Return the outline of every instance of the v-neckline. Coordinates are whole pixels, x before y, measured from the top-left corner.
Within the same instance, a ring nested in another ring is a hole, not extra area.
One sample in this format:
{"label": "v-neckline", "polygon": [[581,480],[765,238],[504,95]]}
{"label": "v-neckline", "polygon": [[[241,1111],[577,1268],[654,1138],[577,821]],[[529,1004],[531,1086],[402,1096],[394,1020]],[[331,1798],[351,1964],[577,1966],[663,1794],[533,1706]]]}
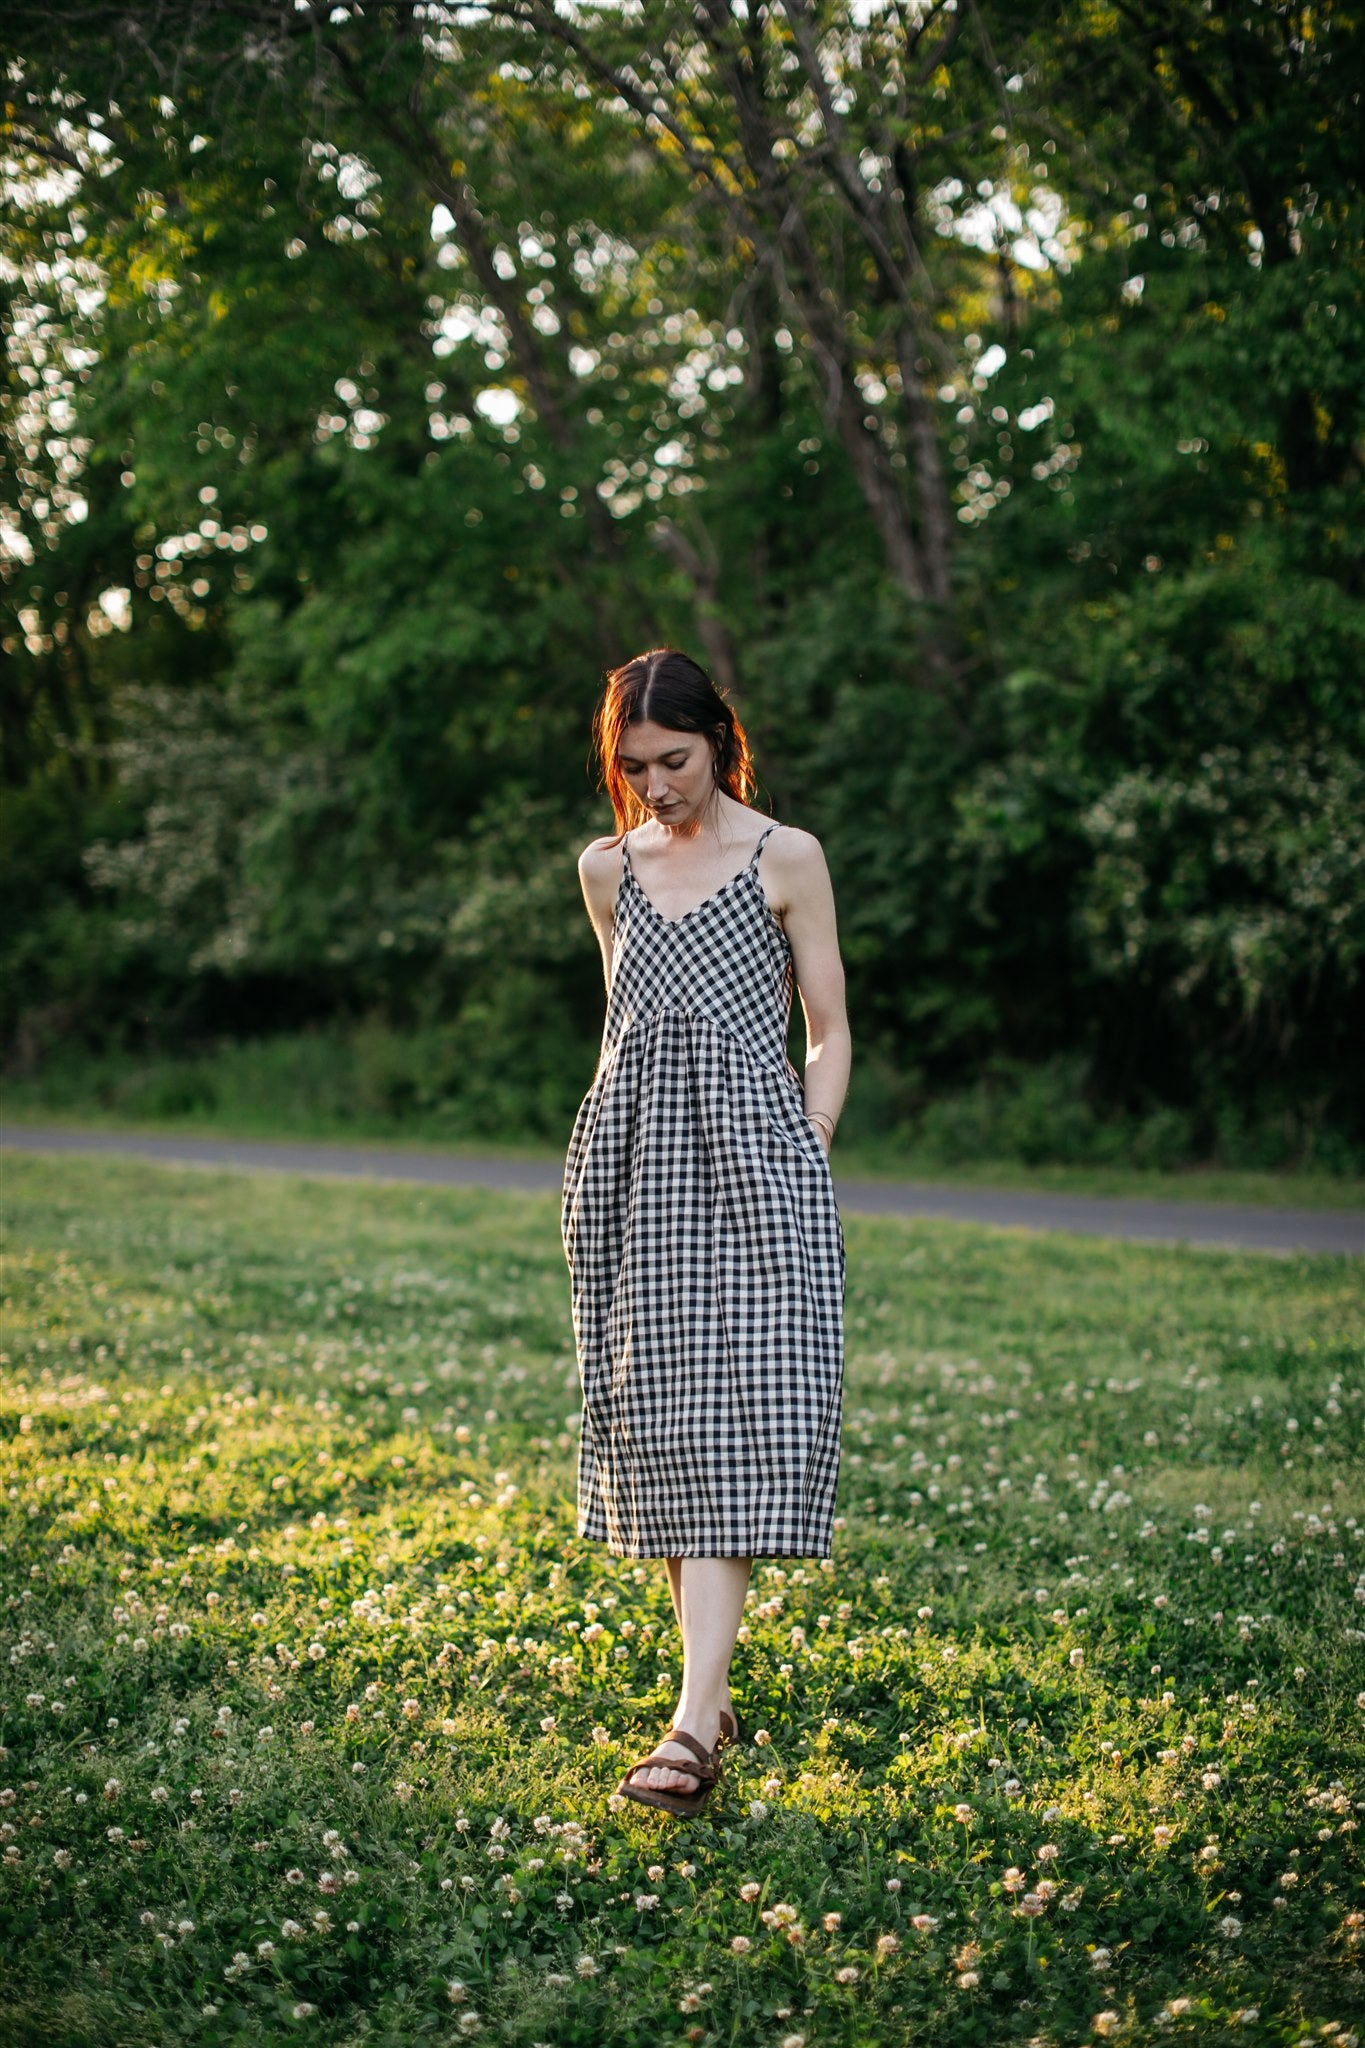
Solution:
{"label": "v-neckline", "polygon": [[648,909],[659,922],[673,927],[684,924],[727,892],[753,870],[753,860],[752,855],[750,861],[740,870],[699,902],[680,915],[672,917],[662,912],[644,889],[635,873],[633,865],[627,864],[626,873]]}

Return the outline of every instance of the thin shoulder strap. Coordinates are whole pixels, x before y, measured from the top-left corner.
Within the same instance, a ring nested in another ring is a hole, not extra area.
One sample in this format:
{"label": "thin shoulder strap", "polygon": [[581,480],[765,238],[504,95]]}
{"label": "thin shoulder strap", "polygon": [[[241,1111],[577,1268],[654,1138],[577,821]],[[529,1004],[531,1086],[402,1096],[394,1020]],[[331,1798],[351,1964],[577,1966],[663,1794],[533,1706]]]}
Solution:
{"label": "thin shoulder strap", "polygon": [[755,866],[763,848],[767,841],[776,830],[780,828],[779,821],[772,821],[765,829],[755,847],[751,857],[750,866]]}
{"label": "thin shoulder strap", "polygon": [[629,842],[630,832],[622,833],[620,844],[621,848],[623,870],[630,871],[631,865],[629,851]]}

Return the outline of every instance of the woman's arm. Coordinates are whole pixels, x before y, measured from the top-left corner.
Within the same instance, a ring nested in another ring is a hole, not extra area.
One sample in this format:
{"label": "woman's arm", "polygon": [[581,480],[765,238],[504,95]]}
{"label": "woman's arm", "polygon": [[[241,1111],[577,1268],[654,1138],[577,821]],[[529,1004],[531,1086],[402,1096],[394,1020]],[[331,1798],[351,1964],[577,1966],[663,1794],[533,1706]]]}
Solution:
{"label": "woman's arm", "polygon": [[619,837],[597,839],[585,849],[578,862],[578,869],[585,902],[601,950],[606,986],[610,989],[614,944],[614,909],[622,871],[621,841]]}
{"label": "woman's arm", "polygon": [[833,892],[821,844],[813,836],[795,828],[785,828],[776,835],[762,858],[773,906],[780,913],[792,954],[794,974],[806,1022],[807,1040],[804,1081],[805,1107],[827,1150],[846,1095],[851,1062],[851,1039],[846,1015],[844,974],[839,949]]}

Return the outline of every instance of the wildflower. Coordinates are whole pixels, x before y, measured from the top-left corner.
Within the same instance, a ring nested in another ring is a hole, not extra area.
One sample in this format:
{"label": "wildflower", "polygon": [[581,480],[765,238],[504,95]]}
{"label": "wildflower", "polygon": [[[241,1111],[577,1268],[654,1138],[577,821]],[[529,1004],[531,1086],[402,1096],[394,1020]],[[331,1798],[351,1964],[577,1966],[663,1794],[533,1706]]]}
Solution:
{"label": "wildflower", "polygon": [[980,1983],[980,1973],[974,1969],[969,1969],[958,1973],[956,1981],[959,1988],[965,1990],[976,1989]]}
{"label": "wildflower", "polygon": [[749,1801],[748,1808],[749,1815],[756,1820],[760,1821],[766,1818],[770,1809],[762,1800]]}
{"label": "wildflower", "polygon": [[678,2011],[686,2014],[697,2011],[700,2007],[701,2001],[697,1995],[689,1992],[678,2002]]}
{"label": "wildflower", "polygon": [[292,2008],[292,2016],[297,2019],[312,2017],[318,2009],[314,2004],[304,2001],[298,2001]]}
{"label": "wildflower", "polygon": [[1174,1828],[1169,1824],[1159,1824],[1154,1827],[1153,1834],[1154,1841],[1159,1848],[1167,1845],[1174,1836]]}
{"label": "wildflower", "polygon": [[122,1791],[121,1781],[112,1777],[105,1781],[104,1790],[104,1796],[109,1799],[116,1799]]}
{"label": "wildflower", "polygon": [[1235,1915],[1227,1914],[1220,1918],[1217,1924],[1218,1931],[1225,1939],[1234,1939],[1242,1933],[1242,1923]]}
{"label": "wildflower", "polygon": [[917,1931],[928,1933],[934,1931],[939,1925],[938,1918],[922,1912],[911,1917],[911,1925],[915,1927]]}
{"label": "wildflower", "polygon": [[641,1893],[636,1895],[634,1903],[636,1910],[641,1912],[650,1911],[657,1907],[660,1902],[658,1894],[648,1893]]}
{"label": "wildflower", "polygon": [[855,1965],[846,1965],[835,1972],[835,1981],[841,1984],[850,1984],[858,1981],[859,1971]]}
{"label": "wildflower", "polygon": [[877,1954],[881,1957],[888,1957],[894,1954],[899,1950],[900,1944],[899,1937],[893,1933],[887,1932],[879,1936],[876,1945]]}
{"label": "wildflower", "polygon": [[771,1734],[765,1729],[758,1729],[752,1737],[753,1744],[758,1747],[763,1747],[769,1745],[771,1741]]}
{"label": "wildflower", "polygon": [[448,1980],[446,1988],[449,2001],[455,2004],[461,2003],[467,1997],[467,1988],[463,1981],[456,1979]]}
{"label": "wildflower", "polygon": [[902,1889],[902,1880],[896,1876],[887,1880],[885,1888],[889,1893],[896,1894]]}
{"label": "wildflower", "polygon": [[758,1898],[761,1887],[757,1882],[748,1881],[739,1888],[739,1898],[747,1903],[751,1903]]}
{"label": "wildflower", "polygon": [[461,2015],[458,2023],[461,2033],[471,2034],[479,2028],[482,2023],[479,2015],[471,2010]]}
{"label": "wildflower", "polygon": [[750,1951],[752,1944],[749,1938],[741,1934],[732,1938],[730,1945],[732,1952],[739,1954],[744,1954]]}
{"label": "wildflower", "polygon": [[799,2032],[783,2037],[781,2048],[805,2048],[805,2036]]}
{"label": "wildflower", "polygon": [[301,1923],[291,1918],[287,1918],[281,1923],[280,1934],[283,1939],[295,1939],[302,1935],[304,1931]]}
{"label": "wildflower", "polygon": [[340,1890],[340,1881],[332,1871],[324,1871],[319,1874],[318,1881],[318,1889],[325,1894],[334,1894]]}
{"label": "wildflower", "polygon": [[611,1740],[607,1728],[600,1726],[594,1726],[591,1732],[591,1738],[594,1744],[601,1746],[607,1746]]}
{"label": "wildflower", "polygon": [[1011,1865],[1007,1867],[1003,1874],[1002,1885],[1004,1890],[1011,1893],[1018,1893],[1025,1889],[1025,1881],[1022,1871],[1016,1866]]}
{"label": "wildflower", "polygon": [[842,1913],[834,1911],[824,1915],[822,1921],[823,1928],[828,1932],[837,1931],[842,1921]]}
{"label": "wildflower", "polygon": [[320,1909],[312,1915],[312,1924],[319,1933],[328,1933],[331,1928],[331,1919],[326,1910]]}
{"label": "wildflower", "polygon": [[1231,2015],[1232,2021],[1237,2024],[1248,2025],[1255,2025],[1260,2017],[1260,2009],[1253,2006],[1236,2010]]}
{"label": "wildflower", "polygon": [[1029,1891],[1025,1893],[1020,1903],[1020,1910],[1025,1917],[1038,1917],[1046,1911],[1046,1898],[1038,1892]]}
{"label": "wildflower", "polygon": [[285,1882],[293,1886],[304,1882],[304,1872],[297,1867],[291,1867],[285,1871]]}
{"label": "wildflower", "polygon": [[960,1802],[953,1807],[953,1817],[960,1823],[966,1824],[973,1818],[973,1808],[967,1802]]}
{"label": "wildflower", "polygon": [[657,1883],[665,1877],[665,1867],[655,1864],[648,1867],[647,1876],[652,1883]]}
{"label": "wildflower", "polygon": [[264,1940],[256,1944],[256,1955],[263,1960],[267,1960],[275,1954],[275,1944],[269,1940]]}
{"label": "wildflower", "polygon": [[557,1910],[562,1913],[566,1913],[573,1909],[574,1901],[573,1894],[562,1891],[556,1894],[555,1903]]}
{"label": "wildflower", "polygon": [[592,1978],[598,1974],[598,1966],[595,1960],[589,1955],[583,1954],[576,1959],[575,1968],[577,1975],[581,1978]]}
{"label": "wildflower", "polygon": [[[1085,1659],[1085,1652],[1079,1648],[1073,1648],[1069,1654],[1069,1662],[1072,1667],[1078,1669],[1083,1666]],[[1113,2031],[1109,2028],[1104,2031]]]}
{"label": "wildflower", "polygon": [[1092,2021],[1092,2027],[1095,2033],[1103,2037],[1111,2036],[1117,2032],[1121,2023],[1119,2014],[1112,2010],[1105,2010],[1096,2015]]}
{"label": "wildflower", "polygon": [[1036,1857],[1040,1864],[1056,1860],[1059,1854],[1058,1846],[1051,1843],[1044,1843],[1036,1850]]}
{"label": "wildflower", "polygon": [[53,1863],[58,1869],[65,1870],[70,1868],[73,1861],[71,1851],[64,1849],[57,1849],[53,1855]]}

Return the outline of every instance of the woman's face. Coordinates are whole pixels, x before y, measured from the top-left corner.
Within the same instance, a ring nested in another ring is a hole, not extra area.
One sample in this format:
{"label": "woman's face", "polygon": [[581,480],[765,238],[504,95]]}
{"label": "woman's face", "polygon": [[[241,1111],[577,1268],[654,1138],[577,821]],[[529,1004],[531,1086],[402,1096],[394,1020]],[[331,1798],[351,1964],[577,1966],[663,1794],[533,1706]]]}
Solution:
{"label": "woman's face", "polygon": [[647,720],[626,726],[618,756],[619,766],[632,793],[662,825],[674,827],[699,821],[716,788],[713,745],[706,734],[675,731]]}

